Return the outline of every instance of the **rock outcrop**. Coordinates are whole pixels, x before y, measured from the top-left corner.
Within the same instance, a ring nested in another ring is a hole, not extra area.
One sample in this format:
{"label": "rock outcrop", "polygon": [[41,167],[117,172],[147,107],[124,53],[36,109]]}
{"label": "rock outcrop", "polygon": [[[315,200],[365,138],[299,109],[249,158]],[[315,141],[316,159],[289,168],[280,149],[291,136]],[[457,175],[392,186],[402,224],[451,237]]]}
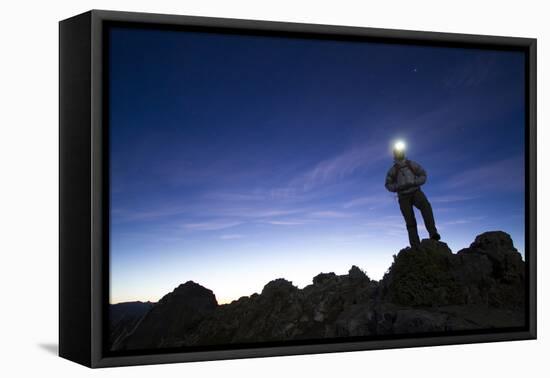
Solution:
{"label": "rock outcrop", "polygon": [[498,308],[518,308],[523,306],[524,294],[524,262],[515,248],[509,235],[503,232],[488,232],[478,236],[469,248],[463,249],[454,255],[444,243],[428,240],[422,241],[422,248],[418,251],[407,248],[399,253],[389,271],[382,280],[384,297],[390,302],[408,306],[483,305]]}
{"label": "rock outcrop", "polygon": [[132,331],[125,338],[114,345],[114,349],[144,349],[169,347],[180,341],[181,335],[186,335],[194,331],[202,321],[214,312],[218,306],[216,299],[212,291],[192,281],[188,281],[178,287],[172,292],[166,295],[147,312]]}
{"label": "rock outcrop", "polygon": [[394,258],[394,262],[380,282],[372,280],[358,267],[353,266],[345,276],[332,273],[321,273],[313,278],[313,283],[301,289],[282,278],[269,282],[260,293],[241,298],[228,304],[218,306],[213,292],[191,281],[177,288],[154,305],[141,318],[125,328],[127,332],[119,334],[112,346],[112,350],[119,350],[249,343],[362,336],[372,336],[514,327],[524,326],[525,276],[525,265],[507,233],[497,231],[480,234],[469,247],[453,254],[445,243],[424,239],[419,249],[404,248]]}

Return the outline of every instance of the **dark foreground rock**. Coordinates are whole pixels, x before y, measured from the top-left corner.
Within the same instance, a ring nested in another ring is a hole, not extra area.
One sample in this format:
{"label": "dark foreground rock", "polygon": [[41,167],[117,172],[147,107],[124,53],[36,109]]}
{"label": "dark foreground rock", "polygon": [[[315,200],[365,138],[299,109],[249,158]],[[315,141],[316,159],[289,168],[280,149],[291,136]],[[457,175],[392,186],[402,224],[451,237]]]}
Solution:
{"label": "dark foreground rock", "polygon": [[487,232],[477,237],[470,247],[453,254],[444,243],[428,240],[422,241],[422,249],[418,251],[407,248],[403,250],[395,257],[394,262],[382,281],[382,293],[385,300],[407,306],[485,305],[496,308],[522,308],[524,303],[524,262],[515,248],[509,235],[503,232]]}
{"label": "dark foreground rock", "polygon": [[166,295],[145,314],[133,331],[115,345],[113,345],[113,349],[143,349],[169,347],[180,341],[181,335],[186,335],[194,331],[200,323],[215,311],[218,305],[213,292],[192,281],[188,281],[178,287],[172,292]]}
{"label": "dark foreground rock", "polygon": [[141,302],[127,302],[111,305],[109,309],[110,327],[110,344],[115,347],[132,332],[140,321],[148,312],[153,307],[153,303],[149,302]]}
{"label": "dark foreground rock", "polygon": [[153,305],[137,321],[125,327],[125,332],[119,333],[112,345],[112,350],[119,350],[295,340],[318,339],[332,337],[367,336],[515,327],[524,326],[525,266],[508,233],[496,231],[480,234],[469,247],[453,254],[445,243],[423,239],[420,250],[402,249],[394,258],[393,264],[380,282],[371,280],[365,273],[354,265],[346,275],[322,273],[313,278],[313,284],[300,289],[285,279],[277,279],[268,283],[261,292],[224,305],[217,305],[214,294],[209,290],[191,281],[182,285]]}

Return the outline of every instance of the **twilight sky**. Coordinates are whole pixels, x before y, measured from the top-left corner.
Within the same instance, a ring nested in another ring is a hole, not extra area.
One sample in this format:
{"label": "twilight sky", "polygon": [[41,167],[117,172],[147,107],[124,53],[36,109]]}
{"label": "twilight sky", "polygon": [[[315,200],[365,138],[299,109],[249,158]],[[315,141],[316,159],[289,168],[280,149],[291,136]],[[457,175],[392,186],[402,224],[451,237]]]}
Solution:
{"label": "twilight sky", "polygon": [[[392,255],[408,245],[407,233],[395,196],[384,189],[385,174],[392,164],[390,144],[399,137],[407,141],[409,157],[425,167],[429,178],[423,189],[431,201],[442,238],[454,252],[469,245],[478,234],[494,229],[510,233],[518,250],[524,253],[524,57],[518,52],[283,38],[114,28],[111,33],[110,74],[111,224],[111,303],[136,300],[156,301],[181,283],[192,280],[214,291],[220,304],[259,291],[271,280],[282,276],[302,288],[318,273],[332,271],[343,275],[355,263],[372,278],[380,279],[392,262]],[[421,239],[427,235],[417,211]]]}

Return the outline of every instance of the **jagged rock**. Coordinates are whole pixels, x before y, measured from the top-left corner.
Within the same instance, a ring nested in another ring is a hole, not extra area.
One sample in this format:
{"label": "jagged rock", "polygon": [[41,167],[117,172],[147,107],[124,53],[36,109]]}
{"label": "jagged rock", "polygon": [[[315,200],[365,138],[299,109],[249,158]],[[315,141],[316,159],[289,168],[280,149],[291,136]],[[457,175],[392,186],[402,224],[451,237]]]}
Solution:
{"label": "jagged rock", "polygon": [[459,251],[459,254],[477,254],[487,256],[493,266],[493,273],[495,278],[502,279],[506,281],[514,282],[523,277],[524,270],[523,263],[521,256],[514,246],[511,237],[505,233],[498,230],[493,232],[487,232],[476,237],[475,241],[471,244],[469,248]]}
{"label": "jagged rock", "polygon": [[181,285],[154,305],[135,323],[120,321],[115,326],[126,329],[112,346],[115,350],[269,342],[289,340],[311,340],[333,337],[395,335],[409,333],[432,333],[448,331],[524,326],[525,265],[508,234],[501,232],[488,232],[478,236],[470,246],[454,255],[445,243],[432,240],[423,240],[419,249],[404,248],[395,256],[393,264],[380,282],[372,281],[358,266],[352,266],[347,275],[321,273],[313,278],[313,284],[300,289],[285,279],[276,279],[266,284],[261,293],[241,298],[225,305],[217,305],[214,294],[209,290],[191,281]]}
{"label": "jagged rock", "polygon": [[292,292],[297,290],[297,287],[293,286],[291,282],[281,278],[272,281],[265,285],[263,289],[261,294],[264,296],[282,296],[287,295]]}
{"label": "jagged rock", "polygon": [[134,331],[130,333],[120,345],[120,349],[138,349],[162,347],[171,345],[185,339],[188,333],[194,329],[211,313],[217,308],[217,302],[213,292],[192,281],[188,281],[178,287],[172,292],[164,296],[143,318]]}
{"label": "jagged rock", "polygon": [[400,251],[398,255],[394,257],[394,261],[388,272],[383,279],[384,295],[389,301],[408,306],[430,306],[435,303],[440,304],[447,304],[455,301],[460,289],[459,285],[451,274],[453,254],[445,243],[432,240],[423,240],[419,249],[406,248]]}
{"label": "jagged rock", "polygon": [[333,272],[329,272],[331,273],[321,273],[314,277],[313,280],[313,284],[315,285],[319,285],[332,280],[335,278],[336,278],[336,274]]}
{"label": "jagged rock", "polygon": [[491,268],[491,273],[483,275],[478,274],[478,287],[485,302],[494,307],[513,307],[518,308],[523,307],[525,300],[525,265],[519,253],[514,246],[511,237],[506,233],[498,231],[484,233],[476,237],[475,241],[469,247],[458,252],[457,256],[462,257],[464,261],[469,261],[472,266],[476,261],[485,260],[485,269],[487,272],[489,264]]}
{"label": "jagged rock", "polygon": [[471,305],[482,304],[497,307],[521,307],[524,302],[524,264],[509,235],[503,232],[489,232],[478,236],[470,247],[453,254],[445,243],[424,239],[419,250],[407,248],[399,252],[383,281],[384,295],[389,301],[406,306],[422,306]]}
{"label": "jagged rock", "polygon": [[357,281],[366,280],[370,280],[366,273],[356,266],[354,264],[348,272],[348,275],[349,279]]}

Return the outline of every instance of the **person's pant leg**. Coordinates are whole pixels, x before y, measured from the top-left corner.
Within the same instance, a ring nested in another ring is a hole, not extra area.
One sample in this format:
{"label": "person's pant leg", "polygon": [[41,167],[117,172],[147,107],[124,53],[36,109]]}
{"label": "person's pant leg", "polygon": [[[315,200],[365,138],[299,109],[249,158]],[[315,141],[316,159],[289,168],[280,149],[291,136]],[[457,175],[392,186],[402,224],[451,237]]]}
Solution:
{"label": "person's pant leg", "polygon": [[407,195],[399,198],[400,209],[402,213],[405,220],[406,226],[408,233],[410,245],[412,247],[419,246],[420,242],[418,234],[417,225],[413,207],[413,195]]}
{"label": "person's pant leg", "polygon": [[420,189],[414,193],[413,201],[413,205],[419,209],[423,218],[425,226],[430,236],[431,237],[437,234],[433,212],[431,205],[424,193]]}

